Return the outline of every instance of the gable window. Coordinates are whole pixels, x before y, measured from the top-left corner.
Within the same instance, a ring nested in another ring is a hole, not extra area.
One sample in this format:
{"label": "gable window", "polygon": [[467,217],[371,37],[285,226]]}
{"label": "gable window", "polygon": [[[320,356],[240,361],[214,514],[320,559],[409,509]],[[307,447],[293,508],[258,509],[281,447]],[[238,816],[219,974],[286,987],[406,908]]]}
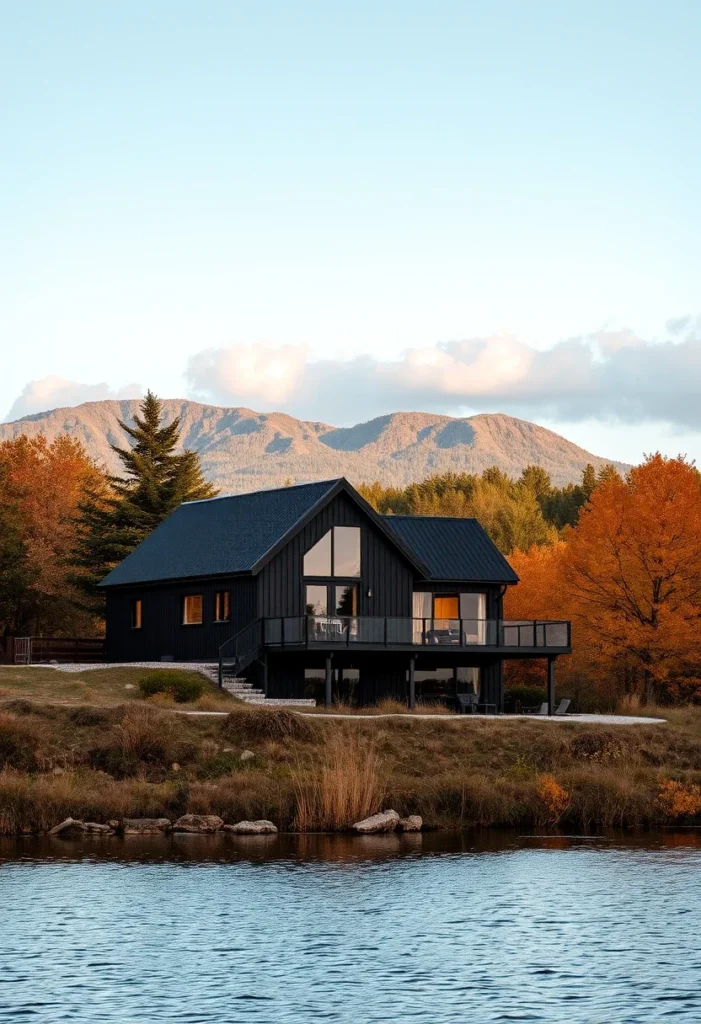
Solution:
{"label": "gable window", "polygon": [[361,559],[360,548],[360,528],[336,526],[330,530],[310,549],[305,553],[303,563],[303,572],[305,576],[344,577],[360,577]]}
{"label": "gable window", "polygon": [[334,576],[347,577],[360,577],[360,529],[356,527],[334,527],[333,550]]}
{"label": "gable window", "polygon": [[182,625],[199,625],[203,623],[203,594],[184,595],[182,609]]}
{"label": "gable window", "polygon": [[216,622],[230,622],[231,618],[231,612],[230,593],[228,590],[216,592],[215,597],[215,613],[214,617]]}
{"label": "gable window", "polygon": [[131,603],[131,629],[142,629],[142,599],[134,599]]}
{"label": "gable window", "polygon": [[332,531],[328,531],[304,556],[303,571],[305,576],[331,576],[332,554],[332,547],[331,543]]}

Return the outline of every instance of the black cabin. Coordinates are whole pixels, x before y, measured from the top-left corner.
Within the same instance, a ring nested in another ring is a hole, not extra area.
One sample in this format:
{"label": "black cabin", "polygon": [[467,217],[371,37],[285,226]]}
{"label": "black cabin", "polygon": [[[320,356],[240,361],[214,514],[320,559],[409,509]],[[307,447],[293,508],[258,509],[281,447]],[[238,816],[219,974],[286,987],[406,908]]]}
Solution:
{"label": "black cabin", "polygon": [[344,478],[187,503],[180,506],[101,582],[107,593],[107,661],[114,662],[165,661],[219,663],[221,673],[255,680],[269,698],[300,698],[368,704],[390,697],[402,701],[454,701],[459,693],[476,694],[481,705],[503,709],[502,664],[506,658],[548,658],[550,687],[555,656],[571,651],[569,622],[503,621],[502,609],[504,589],[519,582],[515,573],[475,519],[379,515]]}

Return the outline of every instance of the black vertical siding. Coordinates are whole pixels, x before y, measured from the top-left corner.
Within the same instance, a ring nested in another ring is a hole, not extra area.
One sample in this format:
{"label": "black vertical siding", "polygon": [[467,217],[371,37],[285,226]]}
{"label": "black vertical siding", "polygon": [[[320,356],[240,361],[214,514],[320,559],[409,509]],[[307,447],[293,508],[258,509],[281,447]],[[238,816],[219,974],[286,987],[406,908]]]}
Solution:
{"label": "black vertical siding", "polygon": [[298,616],[304,615],[303,555],[334,526],[361,526],[361,576],[359,580],[359,615],[364,616],[410,616],[412,605],[413,572],[411,567],[393,545],[350,498],[341,492],[262,569],[258,577],[258,612],[263,617]]}
{"label": "black vertical siding", "polygon": [[[252,577],[231,578],[109,590],[107,594],[107,660],[111,662],[158,661],[165,657],[180,661],[213,661],[217,659],[220,645],[256,618],[256,580]],[[204,621],[202,625],[182,626],[182,600],[185,595],[202,593],[204,600]],[[214,623],[215,593],[227,589],[231,592],[231,623]],[[142,599],[142,629],[131,629],[131,601],[137,598]]]}

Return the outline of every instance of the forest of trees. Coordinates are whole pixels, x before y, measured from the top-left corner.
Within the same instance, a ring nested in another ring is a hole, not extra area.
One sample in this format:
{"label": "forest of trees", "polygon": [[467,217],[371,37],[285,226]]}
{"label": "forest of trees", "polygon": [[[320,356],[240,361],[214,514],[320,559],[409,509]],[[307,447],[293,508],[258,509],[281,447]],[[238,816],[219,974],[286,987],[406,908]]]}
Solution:
{"label": "forest of trees", "polygon": [[203,479],[197,454],[190,451],[176,453],[180,427],[178,418],[165,427],[159,398],[148,392],[133,426],[121,425],[132,442],[127,450],[113,446],[124,467],[122,476],[110,476],[88,458],[79,440],[63,436],[50,443],[41,437],[31,439],[24,436],[0,444],[0,634],[18,636],[30,635],[97,636],[104,630],[103,598],[95,585],[182,501],[215,496],[216,490]]}
{"label": "forest of trees", "polygon": [[[505,617],[572,620],[574,655],[561,659],[558,669],[559,688],[583,705],[612,707],[623,698],[639,702],[701,700],[701,474],[682,457],[668,459],[656,454],[623,477],[611,466],[597,473],[588,465],[579,483],[556,489],[542,468],[529,465],[515,481],[494,467],[479,475],[443,474],[399,490],[374,483],[358,488],[378,512],[476,517],[512,563],[522,582],[505,594]],[[131,443],[126,449],[114,448],[124,468],[120,476],[109,476],[87,456],[78,440],[63,436],[53,441],[23,436],[0,444],[0,635],[99,635],[103,629],[103,599],[95,585],[182,501],[213,496],[216,492],[203,478],[197,453],[178,452],[179,420],[166,425],[158,397],[148,393],[133,426],[122,425]],[[507,667],[509,685],[542,684],[542,664],[513,662]]]}
{"label": "forest of trees", "polygon": [[533,545],[553,544],[564,527],[576,525],[580,511],[589,499],[596,486],[607,479],[621,479],[613,466],[607,466],[597,475],[592,465],[588,465],[583,472],[581,483],[554,488],[546,471],[539,466],[528,466],[516,481],[496,467],[489,468],[480,475],[450,473],[433,476],[422,482],[402,488],[384,488],[380,482],[360,486],[359,491],[376,510],[385,514],[461,516],[478,518],[500,550],[508,556],[515,550],[529,550]]}
{"label": "forest of trees", "polygon": [[[544,469],[530,465],[515,482],[495,468],[478,476],[444,474],[400,490],[373,484],[360,489],[368,501],[382,513],[473,516],[479,520],[518,573],[521,583],[507,590],[504,615],[508,618],[570,619],[573,624],[573,655],[560,660],[558,675],[560,692],[574,696],[580,706],[611,707],[622,699],[643,703],[701,699],[701,473],[682,457],[667,459],[656,453],[624,478],[611,466],[597,474],[588,465],[579,484],[554,489]],[[512,662],[507,665],[507,685],[543,686],[543,665],[537,662]]]}

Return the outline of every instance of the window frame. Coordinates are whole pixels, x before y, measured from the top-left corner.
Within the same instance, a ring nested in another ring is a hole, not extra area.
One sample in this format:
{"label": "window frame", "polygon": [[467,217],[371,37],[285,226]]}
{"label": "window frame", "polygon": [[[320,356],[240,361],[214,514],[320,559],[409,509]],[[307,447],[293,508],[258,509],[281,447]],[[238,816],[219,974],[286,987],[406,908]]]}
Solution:
{"label": "window frame", "polygon": [[[213,621],[217,624],[223,624],[230,623],[232,611],[231,606],[231,591],[227,589],[215,591],[214,598],[214,612]],[[219,613],[220,609],[220,599],[223,599],[225,615],[225,617],[221,617]]]}
{"label": "window frame", "polygon": [[[201,591],[182,595],[181,604],[181,625],[184,627],[199,626],[204,626],[204,595]],[[189,598],[199,598],[200,604],[200,617],[199,621],[186,621],[186,613],[187,603]]]}

